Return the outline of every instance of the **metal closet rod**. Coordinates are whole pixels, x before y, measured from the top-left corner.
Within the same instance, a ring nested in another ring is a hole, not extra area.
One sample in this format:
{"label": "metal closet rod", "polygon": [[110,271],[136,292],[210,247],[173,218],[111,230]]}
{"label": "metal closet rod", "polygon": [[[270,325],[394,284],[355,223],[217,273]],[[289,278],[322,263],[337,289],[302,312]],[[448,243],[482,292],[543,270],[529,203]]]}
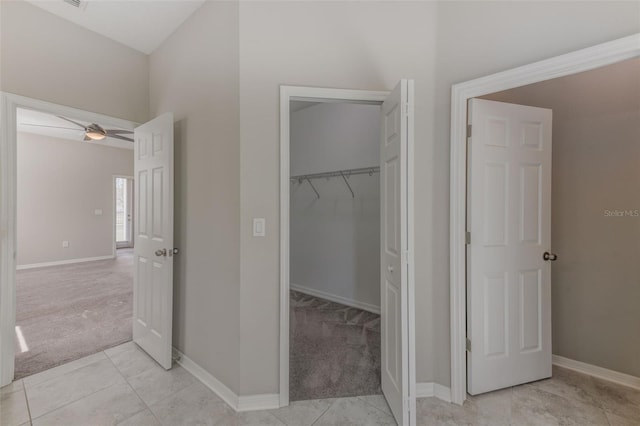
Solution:
{"label": "metal closet rod", "polygon": [[334,171],[312,174],[293,176],[289,179],[293,181],[298,181],[298,183],[302,183],[303,181],[307,181],[315,193],[319,200],[320,195],[311,181],[313,179],[337,177],[341,177],[350,191],[353,199],[355,195],[353,190],[347,179],[351,176],[365,174],[372,175],[380,172],[380,166],[375,166],[373,167],[368,167]]}

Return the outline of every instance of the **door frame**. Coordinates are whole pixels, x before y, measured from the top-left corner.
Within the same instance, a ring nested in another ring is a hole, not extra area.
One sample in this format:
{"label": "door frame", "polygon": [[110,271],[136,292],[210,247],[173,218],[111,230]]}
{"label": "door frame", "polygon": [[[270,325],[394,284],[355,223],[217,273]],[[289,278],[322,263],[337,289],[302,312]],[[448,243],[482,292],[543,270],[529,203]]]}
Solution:
{"label": "door frame", "polygon": [[[289,405],[289,333],[290,249],[290,110],[290,101],[297,100],[319,102],[341,102],[346,101],[382,104],[391,92],[385,91],[374,91],[294,86],[282,85],[280,89],[280,325],[279,384],[279,403],[280,407]],[[408,361],[411,393],[415,395],[415,332],[414,273],[411,261],[408,277],[409,322],[409,357]],[[407,183],[408,187],[408,236],[409,251],[413,251],[414,230],[413,221],[413,191],[414,185],[413,168],[409,166]],[[413,157],[413,146],[409,143],[407,154],[411,166]]]}
{"label": "door frame", "polygon": [[75,108],[0,91],[0,255],[0,386],[5,386],[13,381],[15,361],[14,354],[14,332],[16,316],[16,285],[15,280],[17,232],[16,226],[17,220],[17,108],[23,108],[51,114],[72,116],[79,120],[98,123],[133,131],[137,123]]}
{"label": "door frame", "polygon": [[[122,179],[126,179],[127,181],[131,181],[131,190],[133,190],[134,180],[134,176],[120,175],[112,175],[113,201],[113,205],[112,210],[114,215],[113,220],[113,233],[112,231],[113,239],[113,256],[116,257],[118,248],[134,248],[134,238],[133,219],[134,209],[133,205],[130,206],[131,214],[131,220],[130,245],[122,246],[119,247],[117,241],[117,227],[116,223],[117,219],[115,212],[116,206],[116,197],[115,182],[118,178]],[[131,204],[135,203],[132,196],[131,198]]]}
{"label": "door frame", "polygon": [[462,404],[466,398],[467,379],[466,372],[466,261],[467,170],[467,103],[469,99],[598,68],[640,56],[640,33],[544,60],[453,85],[451,99],[450,214],[450,328],[451,360],[451,398],[453,403]]}

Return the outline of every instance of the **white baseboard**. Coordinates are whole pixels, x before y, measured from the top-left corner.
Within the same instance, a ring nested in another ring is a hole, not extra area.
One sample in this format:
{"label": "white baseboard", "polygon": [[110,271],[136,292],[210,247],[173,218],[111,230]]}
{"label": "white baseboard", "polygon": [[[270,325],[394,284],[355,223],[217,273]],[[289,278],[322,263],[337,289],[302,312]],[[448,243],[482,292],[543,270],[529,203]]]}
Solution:
{"label": "white baseboard", "polygon": [[114,259],[116,257],[113,255],[102,256],[85,258],[72,259],[56,261],[31,264],[27,264],[21,265],[16,266],[16,270],[22,270],[53,266],[64,265],[88,262],[102,260]]}
{"label": "white baseboard", "polygon": [[640,378],[601,367],[570,359],[556,355],[552,355],[552,363],[557,366],[572,370],[598,378],[640,390]]}
{"label": "white baseboard", "polygon": [[348,306],[374,313],[380,315],[380,306],[358,301],[311,288],[297,284],[290,283],[290,289],[292,290],[338,303]]}
{"label": "white baseboard", "polygon": [[259,395],[240,396],[238,402],[237,412],[249,411],[275,409],[280,407],[279,400],[279,394],[257,394]]}
{"label": "white baseboard", "polygon": [[430,382],[425,382],[421,383],[416,383],[416,397],[419,398],[431,397],[435,397],[446,402],[451,402],[451,392],[450,388],[436,383]]}
{"label": "white baseboard", "polygon": [[261,394],[255,395],[239,396],[229,388],[200,366],[177,349],[173,348],[174,355],[178,358],[176,362],[210,389],[237,412],[250,411],[279,408],[279,394]]}

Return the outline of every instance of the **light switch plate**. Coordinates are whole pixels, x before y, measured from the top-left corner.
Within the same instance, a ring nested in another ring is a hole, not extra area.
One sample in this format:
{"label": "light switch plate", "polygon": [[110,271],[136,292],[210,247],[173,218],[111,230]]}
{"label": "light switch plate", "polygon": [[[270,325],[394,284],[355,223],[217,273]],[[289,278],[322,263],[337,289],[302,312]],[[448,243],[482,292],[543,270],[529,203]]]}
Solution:
{"label": "light switch plate", "polygon": [[69,241],[65,240],[63,241],[62,242],[62,247],[64,248],[68,248],[69,246]]}
{"label": "light switch plate", "polygon": [[101,209],[95,209],[94,211],[94,215],[99,216],[101,216],[103,214],[103,210]]}
{"label": "light switch plate", "polygon": [[266,223],[265,218],[253,218],[253,236],[256,237],[264,237],[265,235],[265,231]]}

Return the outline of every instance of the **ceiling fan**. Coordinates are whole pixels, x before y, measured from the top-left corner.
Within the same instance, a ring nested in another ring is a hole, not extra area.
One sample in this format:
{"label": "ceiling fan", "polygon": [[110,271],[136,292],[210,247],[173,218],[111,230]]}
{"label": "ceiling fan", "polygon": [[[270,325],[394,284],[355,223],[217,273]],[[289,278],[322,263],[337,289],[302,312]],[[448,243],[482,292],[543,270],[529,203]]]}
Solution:
{"label": "ceiling fan", "polygon": [[33,124],[23,123],[24,125],[64,129],[69,130],[84,130],[85,134],[83,141],[98,140],[102,140],[108,137],[122,140],[130,142],[134,142],[134,140],[121,134],[132,134],[134,131],[117,129],[105,129],[101,126],[99,124],[93,123],[86,125],[77,122],[62,116],[57,116],[57,118],[67,121],[79,127],[79,129],[70,128],[68,127],[52,126]]}

